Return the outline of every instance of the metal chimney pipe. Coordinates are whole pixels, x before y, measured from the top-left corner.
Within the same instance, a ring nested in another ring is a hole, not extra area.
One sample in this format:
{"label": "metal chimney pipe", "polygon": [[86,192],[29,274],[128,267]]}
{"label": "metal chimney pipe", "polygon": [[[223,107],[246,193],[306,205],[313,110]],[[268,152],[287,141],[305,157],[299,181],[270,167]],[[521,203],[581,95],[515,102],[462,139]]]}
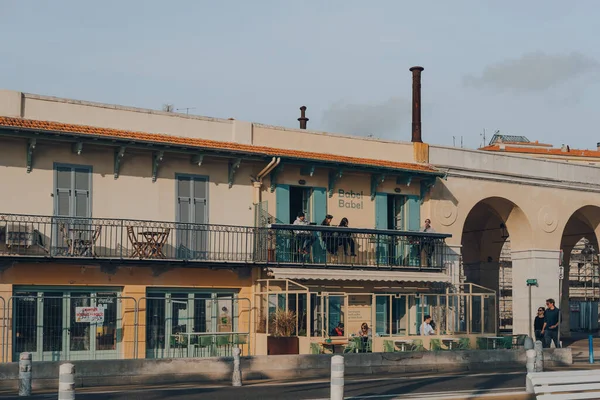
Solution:
{"label": "metal chimney pipe", "polygon": [[307,122],[310,119],[306,118],[305,113],[307,108],[306,106],[302,106],[301,108],[300,106],[301,113],[301,117],[297,119],[300,123],[300,129],[306,129],[307,127]]}
{"label": "metal chimney pipe", "polygon": [[412,109],[412,137],[411,142],[417,142],[422,143],[421,109],[421,72],[425,69],[420,66],[415,66],[409,69],[413,75],[413,81],[412,86],[413,90]]}

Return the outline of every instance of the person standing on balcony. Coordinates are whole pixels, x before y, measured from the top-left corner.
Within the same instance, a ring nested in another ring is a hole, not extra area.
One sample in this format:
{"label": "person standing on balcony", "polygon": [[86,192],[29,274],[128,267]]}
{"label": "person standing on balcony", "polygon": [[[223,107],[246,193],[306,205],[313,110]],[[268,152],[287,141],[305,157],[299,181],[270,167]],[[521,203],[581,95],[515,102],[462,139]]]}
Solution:
{"label": "person standing on balcony", "polygon": [[424,225],[423,229],[422,227],[422,232],[429,233],[434,233],[436,232],[432,226],[431,225],[431,221],[430,219],[426,219]]}
{"label": "person standing on balcony", "polygon": [[[432,257],[434,249],[434,244],[432,239],[427,237],[422,238],[422,259],[421,263],[425,266],[432,266]],[[425,220],[424,226],[421,231],[425,233],[435,233],[435,231],[431,225],[431,221],[429,218]],[[424,258],[423,256],[424,252]]]}
{"label": "person standing on balcony", "polygon": [[[337,251],[338,244],[336,238],[336,232],[328,232],[324,231],[321,235],[324,243],[327,250],[330,254],[335,255]],[[330,226],[333,216],[328,214],[322,222],[321,226]]]}
{"label": "person standing on balcony", "polygon": [[[339,234],[341,245],[343,246],[345,255],[348,256],[348,249],[349,247],[351,252],[350,256],[356,257],[355,250],[355,243],[350,233],[341,233]],[[347,228],[349,224],[348,218],[343,217],[338,227],[343,227]]]}
{"label": "person standing on balcony", "polygon": [[[299,243],[302,243],[299,252],[303,254],[308,254],[311,246],[314,241],[314,236],[311,231],[306,231],[296,230],[294,232],[299,240]],[[297,217],[293,224],[294,225],[309,225],[304,212],[300,212]]]}

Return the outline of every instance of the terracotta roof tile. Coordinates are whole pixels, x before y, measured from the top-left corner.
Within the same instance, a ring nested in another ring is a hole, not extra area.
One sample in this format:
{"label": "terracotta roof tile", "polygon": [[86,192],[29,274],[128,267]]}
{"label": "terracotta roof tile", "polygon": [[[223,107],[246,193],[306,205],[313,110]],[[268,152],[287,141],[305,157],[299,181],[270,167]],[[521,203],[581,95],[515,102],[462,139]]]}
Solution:
{"label": "terracotta roof tile", "polygon": [[247,154],[273,156],[350,164],[372,167],[379,167],[429,173],[439,173],[439,171],[429,165],[364,158],[343,156],[339,155],[276,148],[202,139],[181,137],[163,134],[156,134],[71,124],[6,117],[0,117],[0,126],[31,129],[41,131],[47,131],[114,138],[128,139],[148,142],[181,145],[194,148],[215,149],[242,152]]}
{"label": "terracotta roof tile", "polygon": [[589,157],[600,158],[600,151],[592,150],[585,150],[571,149],[568,151],[564,151],[559,148],[546,148],[524,147],[505,146],[502,150],[498,145],[491,145],[478,149],[485,151],[490,151],[510,153],[534,154],[560,156],[573,157]]}

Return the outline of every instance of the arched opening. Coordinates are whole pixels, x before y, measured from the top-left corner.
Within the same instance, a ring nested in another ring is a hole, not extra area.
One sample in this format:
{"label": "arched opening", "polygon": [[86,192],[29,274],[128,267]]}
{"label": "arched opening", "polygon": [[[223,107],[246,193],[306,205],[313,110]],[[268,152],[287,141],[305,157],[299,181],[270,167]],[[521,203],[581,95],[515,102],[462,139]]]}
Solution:
{"label": "arched opening", "polygon": [[573,213],[566,223],[561,240],[561,248],[562,254],[561,265],[563,269],[561,288],[561,300],[560,304],[562,321],[561,326],[561,335],[568,338],[572,332],[589,332],[598,330],[598,310],[600,298],[600,281],[598,265],[598,241],[597,236],[600,225],[600,208],[595,206],[585,206]]}
{"label": "arched opening", "polygon": [[531,230],[528,220],[520,208],[512,202],[504,198],[492,197],[480,201],[471,209],[464,224],[461,242],[462,246],[462,271],[465,281],[477,284],[496,291],[498,300],[494,313],[496,317],[496,323],[499,331],[512,332],[513,325],[512,300],[512,265],[511,250],[528,248],[531,242]]}

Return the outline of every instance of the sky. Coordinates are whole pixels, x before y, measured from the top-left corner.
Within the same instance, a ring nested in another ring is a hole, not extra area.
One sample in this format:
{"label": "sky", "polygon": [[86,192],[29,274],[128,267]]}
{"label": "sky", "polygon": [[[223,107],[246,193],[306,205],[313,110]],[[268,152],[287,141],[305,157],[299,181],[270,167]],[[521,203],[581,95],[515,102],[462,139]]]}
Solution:
{"label": "sky", "polygon": [[473,0],[433,1],[377,0],[373,2],[349,0],[223,0],[215,1],[193,0],[105,0],[96,2],[76,0],[0,0],[0,88],[32,93],[160,110],[164,104],[171,104],[179,112],[297,128],[300,106],[307,106],[308,129],[410,141],[411,121],[411,66],[420,65],[425,68],[422,76],[423,140],[429,143],[477,148],[482,145],[484,131],[488,142],[495,131],[573,148],[595,148],[600,135],[600,59],[600,4],[595,0],[517,0],[493,1]]}

